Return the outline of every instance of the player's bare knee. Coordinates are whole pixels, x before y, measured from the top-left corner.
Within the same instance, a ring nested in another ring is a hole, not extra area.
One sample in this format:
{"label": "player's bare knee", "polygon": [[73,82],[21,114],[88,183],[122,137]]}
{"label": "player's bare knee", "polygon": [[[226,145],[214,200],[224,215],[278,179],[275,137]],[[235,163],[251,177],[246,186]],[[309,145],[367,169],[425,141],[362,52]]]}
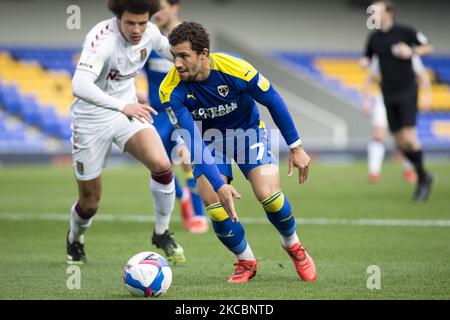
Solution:
{"label": "player's bare knee", "polygon": [[153,165],[151,169],[152,174],[158,174],[167,172],[172,171],[172,167],[170,162],[169,161],[167,162],[160,162]]}
{"label": "player's bare knee", "polygon": [[374,141],[383,143],[384,141],[384,134],[382,133],[374,133],[372,138]]}
{"label": "player's bare knee", "polygon": [[277,186],[269,186],[259,191],[256,195],[256,196],[259,201],[263,201],[269,198],[279,191],[280,191],[280,188]]}
{"label": "player's bare knee", "polygon": [[372,139],[375,141],[380,142],[384,142],[385,136],[385,129],[380,127],[375,127],[373,130],[372,135]]}
{"label": "player's bare knee", "polygon": [[97,213],[99,206],[99,205],[97,202],[96,204],[92,203],[93,204],[89,204],[85,210],[85,213],[89,216],[93,216]]}
{"label": "player's bare knee", "polygon": [[406,146],[405,139],[401,136],[395,136],[395,143],[397,148],[401,150],[405,150]]}
{"label": "player's bare knee", "polygon": [[200,177],[197,181],[197,186],[199,194],[205,206],[207,207],[214,204],[218,203],[219,201],[218,195],[216,193],[210,185],[204,181],[203,182],[203,177]]}
{"label": "player's bare knee", "polygon": [[86,216],[90,217],[94,216],[97,212],[99,208],[100,198],[99,196],[92,196],[85,199],[80,199],[80,205],[83,211]]}
{"label": "player's bare knee", "polygon": [[151,162],[148,167],[153,174],[156,174],[166,172],[171,170],[172,169],[172,165],[168,157],[166,156],[161,156]]}
{"label": "player's bare knee", "polygon": [[200,195],[206,207],[217,203],[220,202],[220,201],[216,193],[214,192],[208,192],[206,193],[201,193]]}
{"label": "player's bare knee", "polygon": [[407,152],[413,152],[417,150],[418,149],[418,145],[415,141],[411,140],[405,140],[403,146],[403,150]]}

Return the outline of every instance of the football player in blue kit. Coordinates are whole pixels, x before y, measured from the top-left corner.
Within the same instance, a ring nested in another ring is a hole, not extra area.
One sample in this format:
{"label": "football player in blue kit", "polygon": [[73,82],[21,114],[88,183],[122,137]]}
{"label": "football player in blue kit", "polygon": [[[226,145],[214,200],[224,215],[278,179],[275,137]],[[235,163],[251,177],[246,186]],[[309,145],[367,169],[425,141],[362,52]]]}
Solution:
{"label": "football player in blue kit", "polygon": [[[250,64],[237,56],[225,53],[210,53],[210,41],[208,32],[201,24],[194,22],[184,22],[173,29],[169,36],[169,41],[174,59],[174,66],[164,79],[159,89],[160,99],[166,109],[169,118],[191,151],[191,160],[194,164],[194,174],[199,192],[204,202],[214,230],[219,239],[236,257],[235,270],[227,282],[234,283],[246,282],[255,276],[257,269],[256,259],[246,238],[244,229],[236,215],[227,213],[215,192],[223,183],[230,183],[233,178],[231,164],[233,159],[250,183],[256,197],[262,205],[268,219],[280,234],[282,246],[294,263],[298,276],[305,281],[315,281],[317,277],[315,265],[297,236],[296,223],[291,204],[281,189],[278,167],[271,151],[266,128],[260,117],[255,101],[267,107],[274,121],[290,148],[288,176],[292,176],[294,167],[298,167],[300,184],[304,183],[308,177],[310,158],[304,150],[300,139],[286,105],[271,83]],[[210,162],[212,154],[220,175]]]}
{"label": "football player in blue kit", "polygon": [[[173,66],[172,62],[160,56],[153,50],[144,68],[148,81],[148,99],[151,106],[160,113],[153,117],[154,121],[154,125],[160,135],[166,150],[171,160],[176,160],[180,156],[189,158],[189,152],[183,144],[182,139],[172,139],[172,135],[174,128],[169,119],[159,99],[159,87],[163,79]],[[203,233],[208,231],[209,227],[208,221],[205,215],[205,211],[203,203],[197,191],[191,165],[186,163],[182,163],[186,186],[184,189],[176,175],[175,178],[176,196],[180,203],[181,213],[184,227],[192,233]],[[180,9],[180,0],[160,0],[160,10],[154,15],[154,19],[162,34],[167,36],[173,28],[181,23],[178,18],[178,13]],[[146,101],[147,97],[141,98],[140,101]]]}

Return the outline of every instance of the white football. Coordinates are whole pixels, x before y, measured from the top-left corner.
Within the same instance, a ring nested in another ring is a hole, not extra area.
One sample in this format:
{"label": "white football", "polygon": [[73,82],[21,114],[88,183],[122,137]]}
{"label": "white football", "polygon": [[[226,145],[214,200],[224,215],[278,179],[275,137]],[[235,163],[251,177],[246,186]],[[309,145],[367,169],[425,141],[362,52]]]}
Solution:
{"label": "white football", "polygon": [[158,297],[164,295],[170,287],[172,280],[172,272],[168,262],[164,257],[154,252],[142,252],[133,256],[126,264],[123,271],[123,280],[128,291],[134,296],[151,297]]}

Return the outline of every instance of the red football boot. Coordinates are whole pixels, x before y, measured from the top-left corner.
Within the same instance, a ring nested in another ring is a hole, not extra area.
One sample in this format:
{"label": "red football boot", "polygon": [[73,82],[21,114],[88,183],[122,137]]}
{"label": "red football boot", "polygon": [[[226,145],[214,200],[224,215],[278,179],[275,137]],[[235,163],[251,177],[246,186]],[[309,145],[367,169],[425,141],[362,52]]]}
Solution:
{"label": "red football boot", "polygon": [[417,175],[415,171],[411,169],[409,169],[404,171],[404,177],[405,181],[406,181],[413,184],[417,182]]}
{"label": "red football boot", "polygon": [[305,281],[315,281],[317,278],[317,274],[315,265],[313,260],[308,254],[304,248],[301,243],[295,243],[292,247],[288,248],[284,248],[287,252],[291,258],[296,268],[298,274],[301,279]]}
{"label": "red football boot", "polygon": [[188,188],[183,188],[183,199],[180,200],[180,206],[182,218],[183,227],[188,230],[189,230],[192,222],[192,219],[195,214],[193,207],[191,194]]}
{"label": "red football boot", "polygon": [[209,230],[209,226],[207,218],[203,216],[194,216],[191,221],[191,223],[189,227],[189,232],[195,234],[205,233]]}
{"label": "red football boot", "polygon": [[370,183],[377,183],[379,179],[380,178],[378,174],[372,174],[372,173],[368,175],[368,179]]}
{"label": "red football boot", "polygon": [[227,283],[242,283],[247,282],[256,275],[257,269],[257,264],[256,260],[251,261],[245,260],[237,260],[239,261],[233,265],[236,267],[234,272],[232,276],[228,279]]}

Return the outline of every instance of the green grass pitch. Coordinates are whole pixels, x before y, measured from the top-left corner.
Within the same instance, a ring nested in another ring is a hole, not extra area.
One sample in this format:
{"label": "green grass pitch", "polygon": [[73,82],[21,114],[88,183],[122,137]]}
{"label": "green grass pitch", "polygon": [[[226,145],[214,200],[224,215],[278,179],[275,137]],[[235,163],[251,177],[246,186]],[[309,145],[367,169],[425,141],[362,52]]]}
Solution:
{"label": "green grass pitch", "polygon": [[[299,235],[317,264],[318,280],[315,284],[299,281],[288,255],[282,250],[277,232],[265,219],[265,214],[251,192],[250,187],[239,172],[235,172],[234,185],[243,196],[237,203],[238,213],[244,223],[248,239],[259,262],[259,272],[248,284],[232,285],[225,282],[232,272],[234,257],[219,243],[212,231],[202,235],[192,235],[181,228],[178,205],[174,213],[175,220],[171,225],[177,240],[184,247],[187,261],[184,265],[174,266],[172,287],[162,299],[440,299],[450,299],[450,164],[429,165],[436,178],[432,200],[425,204],[412,204],[410,199],[414,186],[404,182],[399,164],[386,163],[380,182],[375,185],[368,184],[365,163],[342,166],[314,163],[307,184],[300,187],[295,178],[287,178],[286,165],[281,168],[283,190],[292,203],[297,218],[310,222],[298,225]],[[67,289],[65,242],[69,216],[68,210],[76,198],[76,186],[70,167],[0,167],[0,299],[133,299],[123,285],[121,275],[123,266],[132,255],[142,251],[157,251],[150,243],[153,222],[142,222],[127,218],[135,215],[152,217],[151,197],[148,188],[148,176],[143,166],[133,165],[128,167],[109,168],[103,172],[104,190],[98,218],[86,235],[86,248],[89,264],[81,267],[81,289]],[[381,219],[376,221],[409,220],[444,221],[445,226],[401,225],[375,225],[356,219]],[[367,289],[369,274],[366,269],[372,265],[379,266],[381,273],[381,289]],[[101,215],[122,218],[122,221],[101,219]],[[310,223],[317,218],[323,218],[324,224]]]}

